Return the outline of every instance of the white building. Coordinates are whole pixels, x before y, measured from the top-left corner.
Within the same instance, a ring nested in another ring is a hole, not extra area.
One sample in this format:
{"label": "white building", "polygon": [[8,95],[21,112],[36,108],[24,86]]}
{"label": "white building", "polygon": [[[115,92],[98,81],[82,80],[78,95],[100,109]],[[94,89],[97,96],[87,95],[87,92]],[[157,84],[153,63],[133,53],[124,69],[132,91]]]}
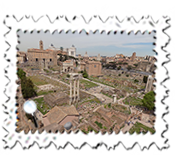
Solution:
{"label": "white building", "polygon": [[77,57],[76,56],[76,49],[72,44],[72,47],[67,49],[69,50],[67,51],[69,56]]}

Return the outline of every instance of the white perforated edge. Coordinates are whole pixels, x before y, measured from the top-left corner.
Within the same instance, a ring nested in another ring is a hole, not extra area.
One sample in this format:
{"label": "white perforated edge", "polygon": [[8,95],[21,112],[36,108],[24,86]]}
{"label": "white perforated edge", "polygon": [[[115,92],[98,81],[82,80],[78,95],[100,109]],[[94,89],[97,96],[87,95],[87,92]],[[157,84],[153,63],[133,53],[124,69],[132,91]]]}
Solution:
{"label": "white perforated edge", "polygon": [[[170,25],[165,22],[170,18],[166,17],[162,17],[156,24],[151,17],[141,19],[138,24],[132,17],[129,22],[126,17],[120,24],[116,17],[109,17],[105,23],[101,21],[99,17],[92,17],[89,23],[87,25],[83,16],[76,17],[75,20],[67,18],[70,21],[65,20],[65,16],[60,17],[52,23],[49,20],[48,16],[44,16],[39,19],[31,18],[32,17],[27,18],[24,16],[19,22],[13,17],[11,16],[5,19],[5,25],[11,28],[10,32],[5,35],[5,40],[9,43],[11,47],[7,53],[6,59],[10,59],[11,61],[7,63],[8,67],[5,69],[9,72],[5,75],[9,77],[11,81],[6,87],[6,92],[7,96],[10,96],[10,100],[3,104],[8,107],[2,111],[9,113],[8,115],[4,113],[4,124],[3,126],[9,133],[2,139],[6,142],[3,147],[13,147],[18,140],[23,148],[27,148],[33,144],[34,142],[38,143],[40,147],[47,147],[52,141],[57,147],[57,148],[65,146],[69,141],[74,147],[80,148],[84,143],[88,143],[90,146],[94,147],[101,143],[105,143],[107,146],[107,148],[112,148],[120,142],[127,148],[131,148],[135,143],[139,143],[142,150],[145,147],[149,147],[152,143],[156,144],[158,148],[168,147],[168,144],[166,142],[167,139],[162,137],[161,135],[166,128],[166,124],[162,118],[162,114],[166,112],[165,107],[167,107],[160,102],[166,94],[165,91],[168,89],[159,84],[166,78],[166,71],[162,65],[165,60],[166,53],[160,48],[168,42],[168,36],[164,34],[163,30]],[[115,133],[108,135],[108,132],[104,135],[92,133],[86,135],[81,132],[77,134],[72,133],[68,134],[67,133],[61,134],[48,134],[44,132],[42,134],[38,134],[38,131],[33,134],[29,133],[25,136],[24,132],[18,133],[15,132],[16,115],[15,112],[16,108],[15,105],[16,101],[15,99],[17,86],[14,81],[17,79],[16,72],[16,54],[17,36],[16,32],[18,29],[31,31],[35,29],[38,30],[50,30],[51,33],[56,30],[60,31],[63,30],[67,31],[68,30],[75,31],[76,29],[79,33],[83,28],[87,31],[94,31],[98,29],[100,32],[105,29],[105,32],[114,31],[126,31],[127,33],[133,30],[135,34],[139,29],[142,33],[146,31],[152,32],[150,31],[156,30],[156,45],[155,50],[158,54],[156,57],[158,61],[156,63],[157,68],[156,73],[156,77],[157,81],[156,86],[156,122],[155,124],[156,132],[153,136],[148,133],[145,135],[140,134],[140,135],[135,134],[131,135],[129,133],[125,134],[121,133],[116,135]],[[33,19],[38,20],[34,23]],[[7,127],[8,122],[12,122],[8,125]],[[154,25],[150,24],[150,21]]]}

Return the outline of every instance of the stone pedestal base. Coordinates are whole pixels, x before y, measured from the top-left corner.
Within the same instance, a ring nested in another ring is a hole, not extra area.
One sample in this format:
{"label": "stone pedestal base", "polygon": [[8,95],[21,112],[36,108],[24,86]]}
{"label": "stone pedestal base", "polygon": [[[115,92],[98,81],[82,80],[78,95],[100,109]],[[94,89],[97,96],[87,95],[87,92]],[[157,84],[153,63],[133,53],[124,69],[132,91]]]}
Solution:
{"label": "stone pedestal base", "polygon": [[72,103],[72,98],[69,98],[69,105],[73,104]]}

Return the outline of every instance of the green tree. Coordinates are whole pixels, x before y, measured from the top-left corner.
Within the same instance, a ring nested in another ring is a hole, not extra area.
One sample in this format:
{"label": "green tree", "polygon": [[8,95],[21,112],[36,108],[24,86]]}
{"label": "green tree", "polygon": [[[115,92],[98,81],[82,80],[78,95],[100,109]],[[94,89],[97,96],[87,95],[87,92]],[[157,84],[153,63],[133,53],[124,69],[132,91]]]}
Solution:
{"label": "green tree", "polygon": [[136,79],[133,81],[136,83],[140,82]]}
{"label": "green tree", "polygon": [[67,77],[70,78],[70,76],[71,75],[67,74]]}
{"label": "green tree", "polygon": [[22,78],[21,83],[22,92],[23,96],[25,99],[28,98],[36,96],[36,91],[35,91],[33,82],[29,79],[27,78]]}
{"label": "green tree", "polygon": [[64,59],[65,61],[68,60],[68,56],[67,55],[63,56],[66,58]]}
{"label": "green tree", "polygon": [[146,83],[147,83],[148,76],[144,76],[143,78],[143,82]]}
{"label": "green tree", "polygon": [[26,77],[26,73],[20,68],[18,68],[17,73],[18,77],[21,79],[25,78]]}
{"label": "green tree", "polygon": [[135,67],[139,66],[137,65],[139,64],[134,64]]}
{"label": "green tree", "polygon": [[121,66],[120,66],[116,69],[120,70],[121,68]]}
{"label": "green tree", "polygon": [[132,66],[128,65],[127,69],[130,70],[132,69]]}
{"label": "green tree", "polygon": [[143,106],[149,109],[150,110],[154,110],[155,106],[155,102],[154,104],[155,100],[155,95],[154,91],[151,91],[146,94],[145,95],[142,100],[143,104]]}
{"label": "green tree", "polygon": [[75,64],[76,62],[76,68],[78,66],[78,62],[76,60]]}
{"label": "green tree", "polygon": [[114,70],[116,67],[116,65],[115,64],[111,66]]}
{"label": "green tree", "polygon": [[86,70],[84,70],[83,75],[84,78],[88,78],[88,72],[87,74]]}
{"label": "green tree", "polygon": [[62,61],[63,61],[63,56],[61,54],[59,60]]}

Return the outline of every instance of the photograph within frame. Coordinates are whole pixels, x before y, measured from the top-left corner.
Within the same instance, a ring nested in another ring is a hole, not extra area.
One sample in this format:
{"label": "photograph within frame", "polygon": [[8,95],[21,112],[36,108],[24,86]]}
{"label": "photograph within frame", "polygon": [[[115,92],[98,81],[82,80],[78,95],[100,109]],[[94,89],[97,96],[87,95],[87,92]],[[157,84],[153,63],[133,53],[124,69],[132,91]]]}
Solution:
{"label": "photograph within frame", "polygon": [[[156,117],[154,113],[155,107],[155,87],[153,84],[155,80],[156,59],[153,51],[156,31],[135,34],[131,31],[130,33],[113,31],[107,34],[96,30],[94,34],[91,30],[89,33],[83,30],[78,33],[77,31],[73,33],[70,31],[66,33],[63,31],[59,34],[57,30],[52,34],[43,31],[37,32],[37,30],[30,32],[18,30],[17,34],[19,42],[17,56],[17,74],[19,78],[19,87],[18,96],[20,96],[17,101],[19,105],[18,112],[17,133],[23,130],[27,134],[30,130],[34,133],[37,129],[41,134],[45,129],[47,133],[68,132],[72,131],[76,132],[80,130],[86,134],[93,131],[98,134],[101,130],[102,134],[122,131],[124,133],[128,132],[132,135],[135,131],[137,134],[141,133],[145,134],[149,131],[153,135],[155,132],[154,124]],[[37,107],[32,114],[25,111],[24,107],[25,103],[31,105],[31,101],[35,103]]]}

